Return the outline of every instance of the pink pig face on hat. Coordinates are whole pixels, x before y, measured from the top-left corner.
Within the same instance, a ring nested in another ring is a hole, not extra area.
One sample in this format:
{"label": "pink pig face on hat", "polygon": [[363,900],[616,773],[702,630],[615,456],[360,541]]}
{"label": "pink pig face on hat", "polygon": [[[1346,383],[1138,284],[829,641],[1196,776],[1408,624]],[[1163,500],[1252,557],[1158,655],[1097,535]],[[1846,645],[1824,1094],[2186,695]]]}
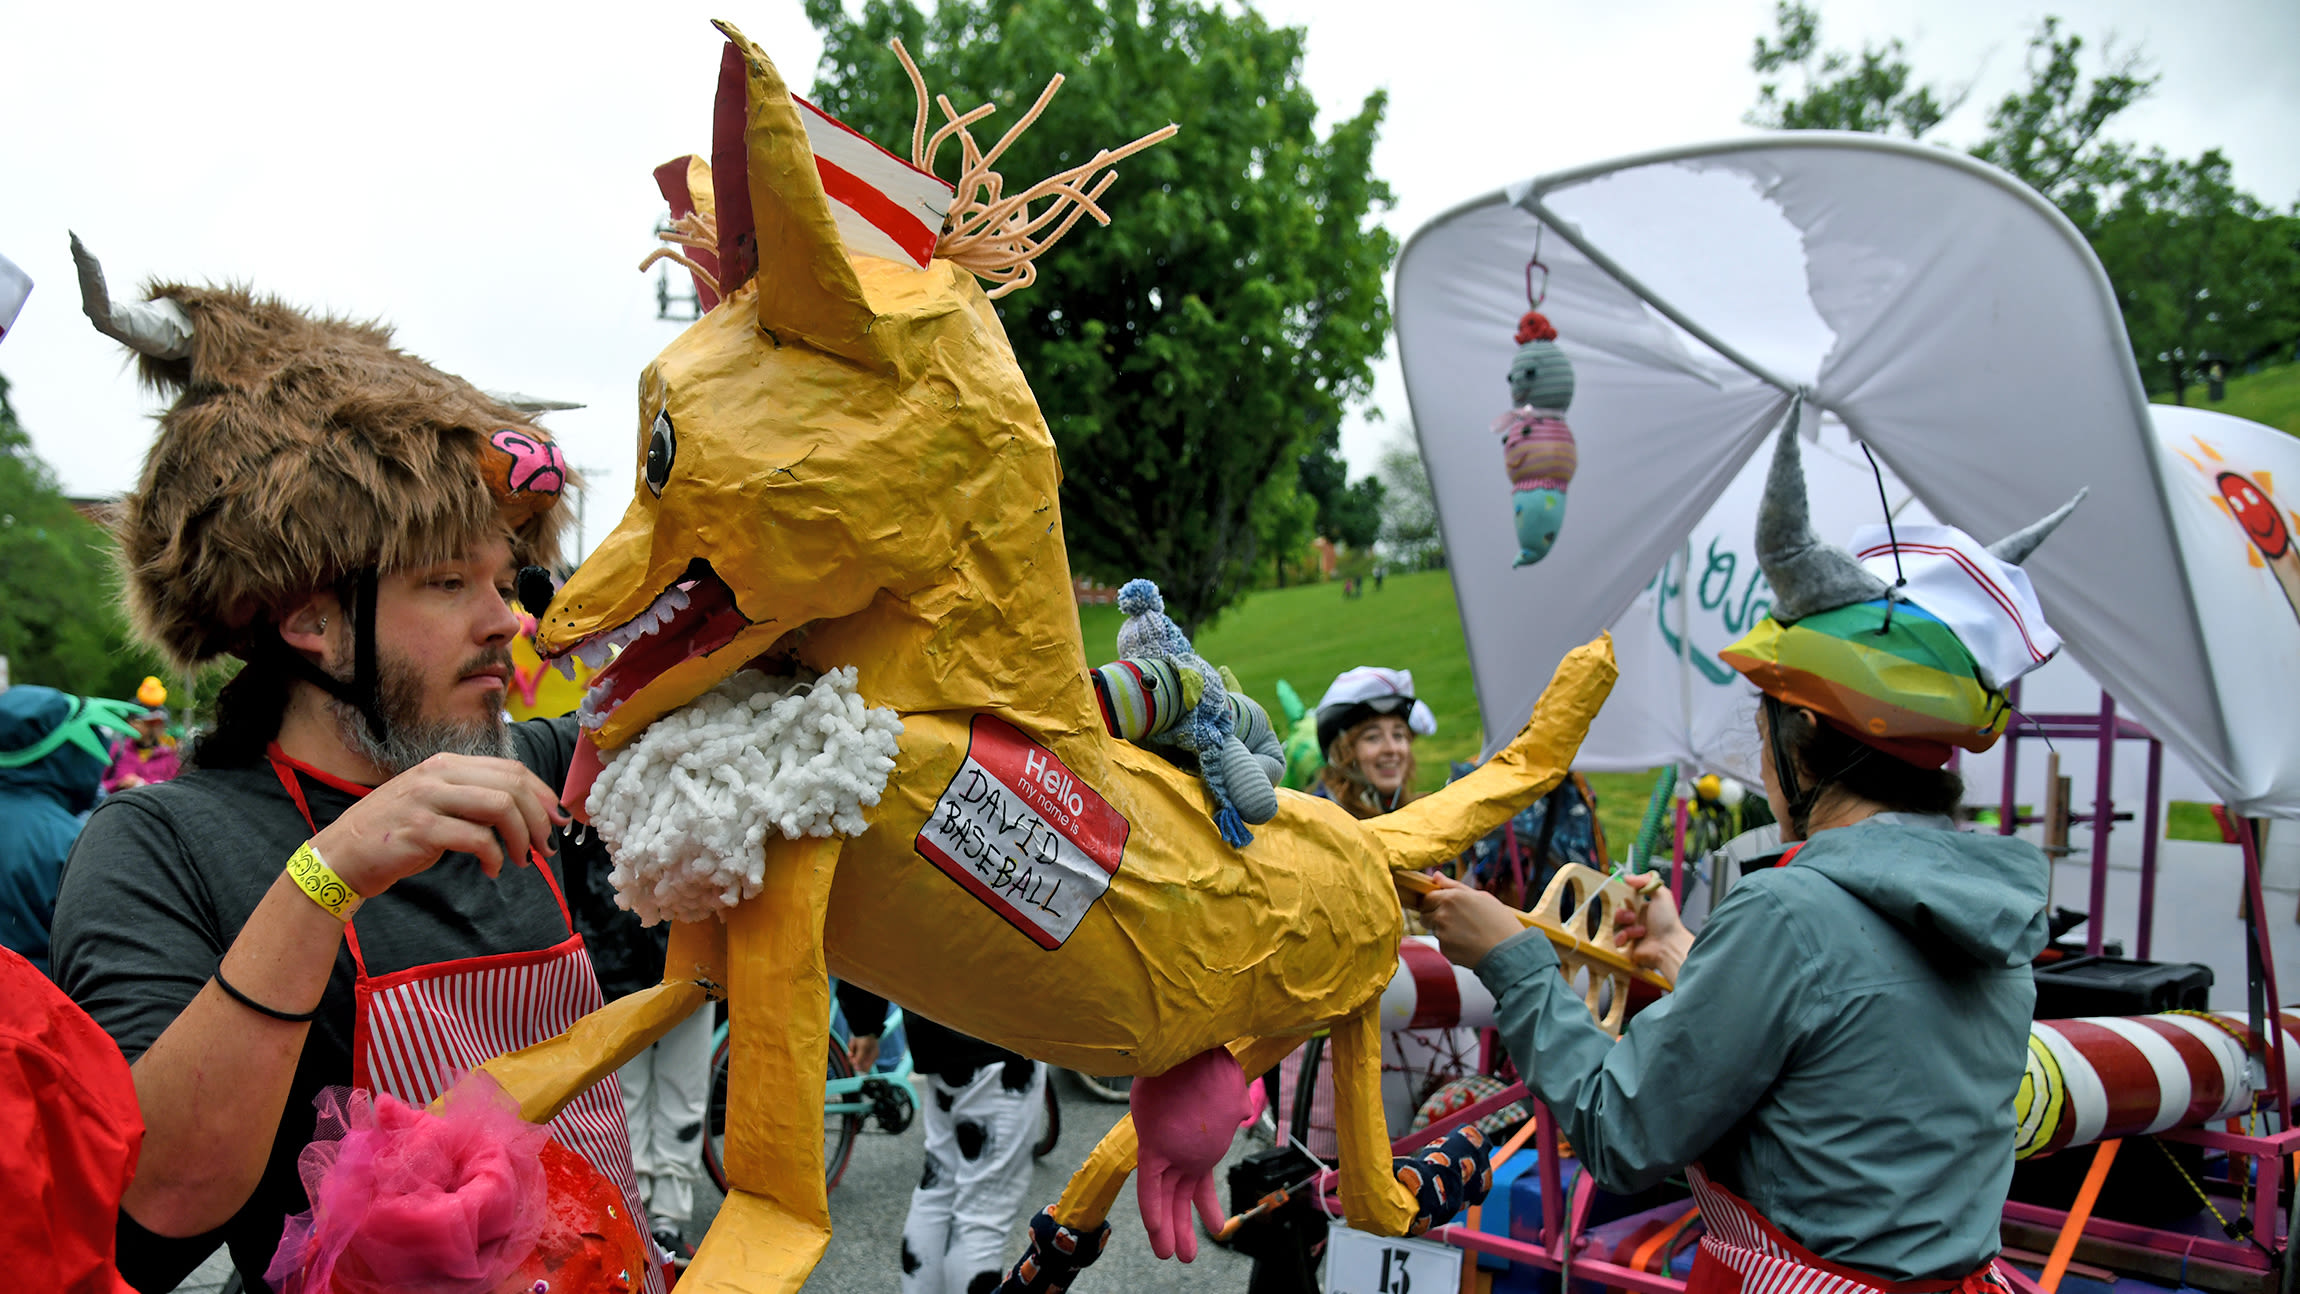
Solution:
{"label": "pink pig face on hat", "polygon": [[[567,484],[567,468],[561,451],[549,437],[535,428],[513,427],[493,431],[480,452],[483,475],[514,527],[529,514],[552,506]],[[530,506],[522,513],[521,504]]]}

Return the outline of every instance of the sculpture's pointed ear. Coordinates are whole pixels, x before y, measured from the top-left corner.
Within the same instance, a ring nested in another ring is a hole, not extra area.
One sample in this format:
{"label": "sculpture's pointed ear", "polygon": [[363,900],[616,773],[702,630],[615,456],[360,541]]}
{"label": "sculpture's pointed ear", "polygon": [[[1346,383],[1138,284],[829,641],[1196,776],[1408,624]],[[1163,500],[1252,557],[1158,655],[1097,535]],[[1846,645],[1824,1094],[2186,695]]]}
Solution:
{"label": "sculpture's pointed ear", "polygon": [[[716,229],[717,212],[710,165],[702,157],[690,154],[664,163],[652,172],[675,220],[695,214]],[[706,312],[716,306],[722,297],[715,286],[721,270],[718,250],[691,245],[686,254],[704,273],[692,276],[699,307]]]}
{"label": "sculpture's pointed ear", "polygon": [[[758,278],[757,313],[760,328],[782,339],[796,340],[882,372],[894,372],[894,364],[870,331],[874,318],[836,226],[803,125],[789,89],[768,57],[729,23],[714,24],[728,37],[714,122],[713,171],[718,206],[723,288],[729,293],[748,276]],[[737,102],[740,106],[740,141],[732,136]],[[740,99],[730,94],[740,77]]]}

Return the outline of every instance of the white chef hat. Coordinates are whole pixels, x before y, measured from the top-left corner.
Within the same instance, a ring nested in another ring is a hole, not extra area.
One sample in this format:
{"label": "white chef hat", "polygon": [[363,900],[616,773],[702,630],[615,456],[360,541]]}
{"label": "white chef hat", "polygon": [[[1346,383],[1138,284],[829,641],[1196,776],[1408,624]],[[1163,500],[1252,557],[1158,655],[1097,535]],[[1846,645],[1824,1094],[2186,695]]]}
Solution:
{"label": "white chef hat", "polygon": [[1344,672],[1333,681],[1316,707],[1317,734],[1321,750],[1328,748],[1336,737],[1365,719],[1379,715],[1404,714],[1410,731],[1423,737],[1435,734],[1437,725],[1431,708],[1415,696],[1411,671],[1361,665]]}

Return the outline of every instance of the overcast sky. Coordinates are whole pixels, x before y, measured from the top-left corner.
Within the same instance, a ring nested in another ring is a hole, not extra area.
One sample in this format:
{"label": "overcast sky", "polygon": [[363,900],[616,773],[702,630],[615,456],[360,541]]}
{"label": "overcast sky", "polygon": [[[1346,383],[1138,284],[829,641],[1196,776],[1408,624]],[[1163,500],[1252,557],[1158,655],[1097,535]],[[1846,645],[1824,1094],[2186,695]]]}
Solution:
{"label": "overcast sky", "polygon": [[[706,19],[731,16],[803,91],[821,48],[794,0],[629,4],[183,5],[0,5],[0,247],[37,285],[0,355],[19,417],[72,494],[116,494],[134,482],[157,405],[136,387],[118,348],[80,316],[65,233],[75,229],[108,266],[116,291],[150,276],[243,281],[306,306],[390,320],[403,346],[483,386],[585,402],[547,421],[594,483],[585,548],[619,516],[632,484],[635,375],[677,327],[657,321],[652,278],[634,272],[662,206],[648,172],[671,155],[706,150],[718,41]],[[1285,0],[1262,6],[1275,21],[1308,25],[1307,83],[1328,113],[1350,112],[1373,88],[1391,92],[1376,167],[1399,197],[1387,223],[1401,239],[1446,208],[1517,179],[1626,153],[1741,134],[1757,81],[1746,65],[1752,37],[1771,28],[1771,0],[1617,0],[1613,3]],[[1964,145],[1978,136],[1988,105],[2019,81],[2025,39],[2045,12],[2060,13],[2074,30],[2142,47],[2162,77],[2154,97],[2113,124],[2112,135],[2186,155],[2221,146],[2242,186],[2279,207],[2300,199],[2300,4],[2290,0],[1821,0],[1824,42],[1837,47],[1902,35],[1922,76],[1973,86],[1971,101],[1934,138]],[[1345,452],[1361,474],[1408,410],[1393,358],[1382,362],[1372,405],[1345,432]],[[1123,220],[1124,169],[1109,202]]]}

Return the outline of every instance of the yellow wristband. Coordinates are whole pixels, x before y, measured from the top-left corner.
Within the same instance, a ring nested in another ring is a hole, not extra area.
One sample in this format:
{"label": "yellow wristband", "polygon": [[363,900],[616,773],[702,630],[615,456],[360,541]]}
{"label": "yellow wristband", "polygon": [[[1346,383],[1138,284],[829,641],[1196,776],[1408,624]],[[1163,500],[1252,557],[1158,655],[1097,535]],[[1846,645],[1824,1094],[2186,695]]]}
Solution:
{"label": "yellow wristband", "polygon": [[286,863],[286,874],[317,904],[341,921],[349,922],[364,898],[330,868],[310,841],[305,841]]}

